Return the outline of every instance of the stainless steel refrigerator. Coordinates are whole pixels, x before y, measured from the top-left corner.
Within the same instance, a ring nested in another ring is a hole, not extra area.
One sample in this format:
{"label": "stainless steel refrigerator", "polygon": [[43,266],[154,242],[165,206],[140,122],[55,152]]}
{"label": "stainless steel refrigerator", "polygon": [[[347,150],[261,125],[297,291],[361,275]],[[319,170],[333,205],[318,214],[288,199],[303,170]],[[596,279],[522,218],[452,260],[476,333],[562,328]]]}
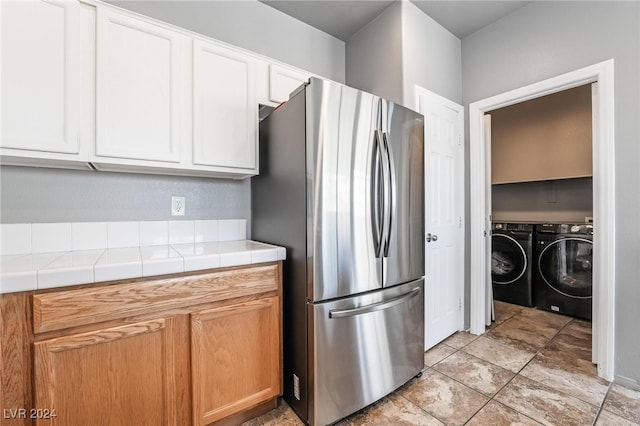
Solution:
{"label": "stainless steel refrigerator", "polygon": [[284,397],[301,419],[312,425],[330,424],[374,402],[404,384],[422,371],[424,340],[424,244],[423,116],[418,113],[373,95],[333,82],[312,78],[260,123],[260,175],[252,178],[252,239],[279,244],[288,248],[283,270]]}

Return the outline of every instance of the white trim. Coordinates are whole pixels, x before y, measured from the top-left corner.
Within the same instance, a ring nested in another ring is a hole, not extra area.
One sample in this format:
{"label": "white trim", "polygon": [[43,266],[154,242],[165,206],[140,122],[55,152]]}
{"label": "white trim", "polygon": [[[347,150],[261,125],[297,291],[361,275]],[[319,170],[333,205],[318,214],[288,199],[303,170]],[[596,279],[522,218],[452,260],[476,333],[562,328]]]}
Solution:
{"label": "white trim", "polygon": [[[485,273],[485,289],[484,293],[485,301],[485,325],[489,326],[495,317],[493,298],[492,276],[491,265],[492,257],[488,255],[484,257]],[[491,175],[492,159],[491,155],[492,149],[492,135],[491,120],[492,118],[490,114],[484,114],[484,127],[485,147],[484,151],[485,157],[485,182],[491,182]],[[485,224],[487,231],[485,241],[485,253],[491,253],[492,248],[491,227],[492,218],[489,210]],[[484,196],[485,206],[492,206],[492,190],[485,190]],[[489,185],[487,188],[491,188]]]}
{"label": "white trim", "polygon": [[[464,143],[465,138],[464,129],[464,107],[446,98],[416,84],[414,88],[416,111],[423,113],[425,109],[424,102],[429,101],[449,108],[457,113],[459,135],[460,139],[457,169],[464,171],[465,156]],[[456,187],[456,203],[461,220],[457,243],[458,251],[455,256],[461,260],[461,264],[465,265],[465,232],[466,228],[465,211],[465,199],[464,195],[465,185],[464,176],[458,180]],[[458,284],[456,292],[461,302],[461,306],[466,306],[464,287],[465,278],[464,271],[460,271],[460,274],[457,280]],[[460,311],[458,329],[460,331],[464,329],[464,312]]]}
{"label": "white trim", "polygon": [[614,60],[606,61],[472,103],[469,107],[470,121],[470,216],[471,282],[470,329],[472,334],[482,334],[485,330],[485,285],[486,265],[485,232],[490,229],[485,193],[490,186],[486,173],[487,158],[485,152],[484,116],[486,112],[585,84],[597,82],[597,94],[592,101],[593,109],[593,194],[594,198],[593,213],[595,227],[594,238],[594,334],[597,338],[598,375],[610,381],[614,379],[615,297],[615,154],[614,103]]}

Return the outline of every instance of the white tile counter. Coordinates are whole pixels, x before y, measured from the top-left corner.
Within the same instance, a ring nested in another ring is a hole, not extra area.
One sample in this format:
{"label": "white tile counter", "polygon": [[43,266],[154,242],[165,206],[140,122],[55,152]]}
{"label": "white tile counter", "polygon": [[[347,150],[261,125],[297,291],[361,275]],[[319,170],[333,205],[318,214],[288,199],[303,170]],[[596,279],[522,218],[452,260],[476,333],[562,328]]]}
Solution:
{"label": "white tile counter", "polygon": [[246,240],[246,221],[242,220],[220,221],[120,222],[57,224],[29,224],[1,225],[2,250],[0,257],[0,294],[91,283],[177,273],[221,267],[238,266],[266,262],[284,260],[287,254],[283,247]]}

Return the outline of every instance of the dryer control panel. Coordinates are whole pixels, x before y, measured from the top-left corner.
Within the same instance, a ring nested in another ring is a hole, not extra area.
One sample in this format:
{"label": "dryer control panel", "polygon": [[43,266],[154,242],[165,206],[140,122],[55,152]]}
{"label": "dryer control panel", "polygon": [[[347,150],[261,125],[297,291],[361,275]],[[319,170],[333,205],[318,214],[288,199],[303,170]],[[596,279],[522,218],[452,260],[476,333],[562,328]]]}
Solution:
{"label": "dryer control panel", "polygon": [[541,224],[536,226],[537,233],[560,234],[572,234],[593,235],[593,224]]}

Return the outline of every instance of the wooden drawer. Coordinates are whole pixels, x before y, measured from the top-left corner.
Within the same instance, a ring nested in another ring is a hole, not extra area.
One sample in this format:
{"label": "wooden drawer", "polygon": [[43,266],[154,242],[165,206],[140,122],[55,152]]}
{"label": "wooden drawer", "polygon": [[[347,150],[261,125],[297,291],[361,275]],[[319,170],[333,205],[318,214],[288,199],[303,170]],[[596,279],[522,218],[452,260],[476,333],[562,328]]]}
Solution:
{"label": "wooden drawer", "polygon": [[279,281],[277,264],[232,269],[174,278],[152,279],[129,283],[98,287],[93,287],[33,295],[33,325],[35,333],[63,329],[76,326],[96,323],[130,316],[199,304],[219,301],[277,290]]}

